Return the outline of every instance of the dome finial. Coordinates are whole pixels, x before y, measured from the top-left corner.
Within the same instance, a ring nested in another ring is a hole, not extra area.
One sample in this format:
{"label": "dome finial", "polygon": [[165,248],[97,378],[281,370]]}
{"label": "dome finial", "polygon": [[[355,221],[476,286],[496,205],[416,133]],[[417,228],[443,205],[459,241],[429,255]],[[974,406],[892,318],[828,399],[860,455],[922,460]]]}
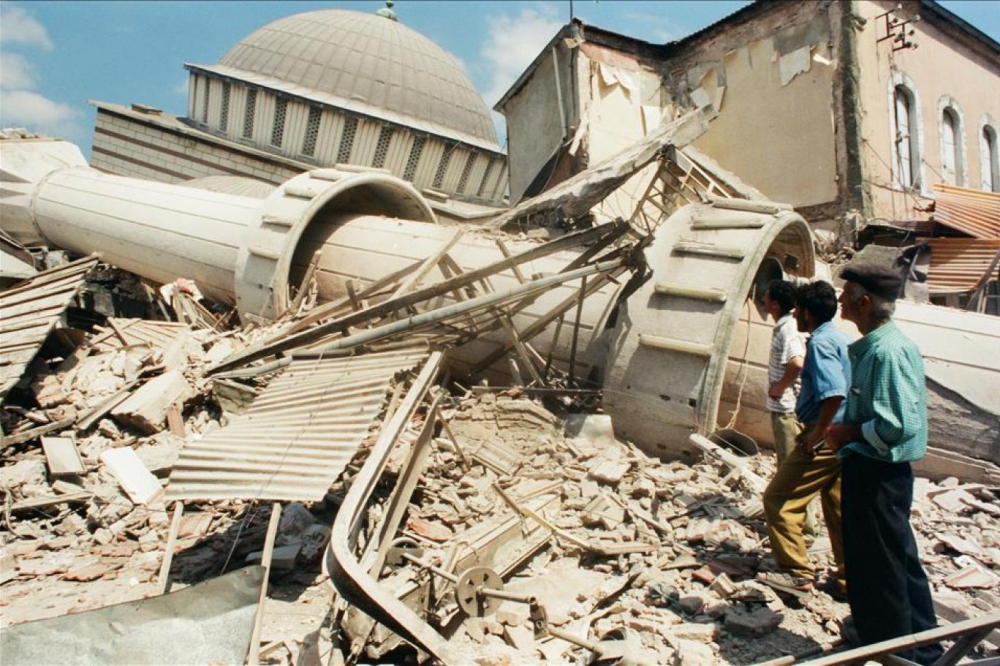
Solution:
{"label": "dome finial", "polygon": [[386,3],[386,8],[381,8],[375,12],[378,15],[383,17],[394,21],[398,21],[398,17],[392,8],[395,4],[393,0],[386,0],[385,5]]}

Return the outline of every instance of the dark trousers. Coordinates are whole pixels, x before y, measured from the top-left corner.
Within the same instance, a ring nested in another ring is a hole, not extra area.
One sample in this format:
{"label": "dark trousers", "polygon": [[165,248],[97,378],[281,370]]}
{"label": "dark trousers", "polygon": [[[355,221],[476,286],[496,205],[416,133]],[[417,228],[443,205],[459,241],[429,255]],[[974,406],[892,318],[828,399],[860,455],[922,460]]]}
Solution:
{"label": "dark trousers", "polygon": [[[867,645],[927,630],[937,626],[929,584],[921,564],[909,520],[913,487],[913,473],[909,463],[892,463],[879,461],[855,453],[844,458],[842,476],[842,519],[844,538],[847,594],[856,629],[863,644]],[[922,664],[931,663],[942,654],[941,645],[934,644],[898,655]]]}

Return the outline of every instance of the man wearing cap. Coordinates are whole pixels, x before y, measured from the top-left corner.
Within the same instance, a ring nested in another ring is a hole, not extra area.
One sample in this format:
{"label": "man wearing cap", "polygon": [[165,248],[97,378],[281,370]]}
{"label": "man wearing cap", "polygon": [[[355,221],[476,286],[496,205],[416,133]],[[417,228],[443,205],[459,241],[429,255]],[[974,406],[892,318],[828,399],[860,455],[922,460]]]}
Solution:
{"label": "man wearing cap", "polygon": [[[911,463],[925,456],[927,438],[927,412],[923,361],[919,349],[891,320],[902,284],[902,276],[889,268],[861,265],[847,268],[840,275],[847,282],[839,299],[843,318],[856,324],[863,337],[848,347],[853,374],[843,423],[831,425],[825,435],[828,446],[842,459],[842,513],[848,598],[855,628],[862,644],[870,644],[935,628],[936,618],[927,577],[922,567],[909,519],[913,486]],[[935,644],[899,655],[922,664],[932,663],[943,653],[940,645]]]}

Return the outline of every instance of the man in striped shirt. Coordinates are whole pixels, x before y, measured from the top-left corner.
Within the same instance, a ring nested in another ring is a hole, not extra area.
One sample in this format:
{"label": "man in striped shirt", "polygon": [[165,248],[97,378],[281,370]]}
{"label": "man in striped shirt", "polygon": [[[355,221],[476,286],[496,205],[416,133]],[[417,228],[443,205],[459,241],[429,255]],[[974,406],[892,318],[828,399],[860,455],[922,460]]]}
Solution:
{"label": "man in striped shirt", "polygon": [[[846,268],[840,275],[846,282],[840,300],[843,318],[856,324],[863,337],[849,346],[852,381],[843,423],[831,425],[825,435],[828,446],[842,459],[842,504],[847,592],[856,631],[862,644],[870,644],[935,628],[936,620],[931,593],[909,521],[913,487],[911,463],[925,456],[927,441],[927,413],[924,367],[919,348],[901,332],[891,319],[902,284],[901,275],[887,268],[860,265]],[[898,655],[921,664],[932,664],[943,653],[939,644],[932,644]]]}
{"label": "man in striped shirt", "polygon": [[779,466],[796,445],[795,439],[799,432],[798,422],[795,416],[795,407],[799,389],[799,374],[804,364],[805,348],[792,312],[795,305],[795,288],[791,282],[784,280],[774,280],[768,286],[764,299],[765,310],[776,322],[773,330],[770,350],[768,374],[769,385],[767,407],[770,412],[775,442],[775,448]]}

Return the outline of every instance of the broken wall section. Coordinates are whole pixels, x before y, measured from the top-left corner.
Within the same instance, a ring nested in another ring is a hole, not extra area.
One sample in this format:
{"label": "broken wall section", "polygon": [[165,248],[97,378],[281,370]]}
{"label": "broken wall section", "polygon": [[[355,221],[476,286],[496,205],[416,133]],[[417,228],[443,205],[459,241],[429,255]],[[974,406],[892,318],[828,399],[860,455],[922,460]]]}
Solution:
{"label": "broken wall section", "polygon": [[[511,199],[513,203],[538,194],[612,156],[646,136],[659,126],[661,120],[672,121],[683,112],[671,105],[669,92],[664,86],[659,59],[653,54],[661,48],[573,21],[560,31],[495,107],[507,120],[511,166]],[[648,169],[637,174],[617,192],[596,207],[594,213],[600,221],[629,217],[656,170]]]}
{"label": "broken wall section", "polygon": [[669,70],[671,91],[677,103],[714,106],[718,113],[709,130],[694,146],[729,170],[751,180],[751,184],[773,200],[790,203],[798,209],[835,203],[847,164],[837,144],[838,128],[843,128],[839,112],[837,72],[839,11],[834,3],[776,3],[737,24],[677,43],[666,64]]}

